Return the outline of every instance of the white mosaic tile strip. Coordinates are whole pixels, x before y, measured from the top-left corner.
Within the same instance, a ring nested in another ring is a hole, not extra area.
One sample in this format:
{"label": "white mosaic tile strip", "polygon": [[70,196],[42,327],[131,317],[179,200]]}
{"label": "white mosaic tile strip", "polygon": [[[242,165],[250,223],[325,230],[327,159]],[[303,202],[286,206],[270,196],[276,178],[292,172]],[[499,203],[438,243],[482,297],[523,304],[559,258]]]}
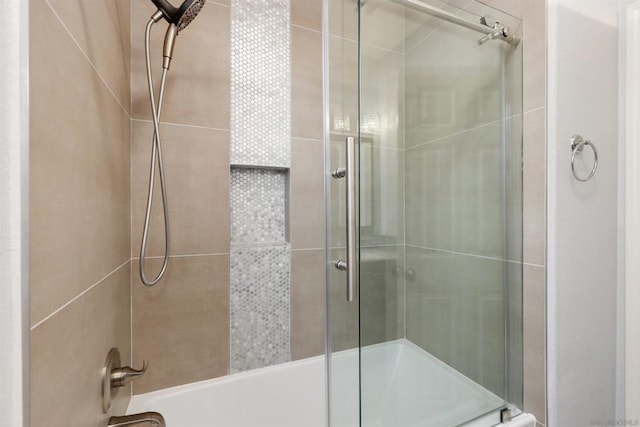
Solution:
{"label": "white mosaic tile strip", "polygon": [[[231,372],[238,372],[290,361],[290,246],[286,241],[286,172],[261,169],[231,169],[231,308]],[[231,0],[231,165],[289,168],[291,155],[290,140],[291,103],[290,0]]]}
{"label": "white mosaic tile strip", "polygon": [[232,247],[230,256],[231,270],[230,284],[231,290],[230,313],[231,340],[230,345],[230,371],[234,373],[260,368],[290,361],[290,244],[284,244],[279,246],[265,247]]}
{"label": "white mosaic tile strip", "polygon": [[291,90],[290,7],[289,0],[231,0],[231,164],[279,167],[290,167],[290,142]]}
{"label": "white mosaic tile strip", "polygon": [[230,184],[231,234],[231,245],[281,244],[286,242],[286,172],[272,170],[258,169],[232,168]]}

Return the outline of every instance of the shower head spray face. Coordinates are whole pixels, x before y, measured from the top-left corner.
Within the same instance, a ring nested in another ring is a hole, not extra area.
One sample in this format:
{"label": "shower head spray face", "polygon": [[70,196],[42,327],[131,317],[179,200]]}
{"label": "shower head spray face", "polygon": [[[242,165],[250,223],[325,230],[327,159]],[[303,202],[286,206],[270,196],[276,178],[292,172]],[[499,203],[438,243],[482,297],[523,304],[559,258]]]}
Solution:
{"label": "shower head spray face", "polygon": [[202,9],[206,1],[207,0],[185,0],[179,7],[175,7],[167,0],[152,0],[155,6],[161,11],[164,18],[171,24],[176,25],[177,29],[177,32],[179,32],[188,26],[195,18]]}
{"label": "shower head spray face", "polygon": [[181,12],[179,21],[177,25],[179,33],[181,31],[185,28],[193,21],[200,12],[204,5],[206,0],[186,0],[180,8],[179,11],[183,11]]}

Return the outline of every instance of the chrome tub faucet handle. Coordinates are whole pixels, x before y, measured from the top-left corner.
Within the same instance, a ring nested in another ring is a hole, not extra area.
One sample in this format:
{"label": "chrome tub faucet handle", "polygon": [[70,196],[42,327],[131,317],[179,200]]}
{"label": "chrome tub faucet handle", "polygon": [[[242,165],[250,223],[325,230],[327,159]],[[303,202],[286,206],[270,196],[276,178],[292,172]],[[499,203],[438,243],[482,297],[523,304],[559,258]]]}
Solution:
{"label": "chrome tub faucet handle", "polygon": [[143,362],[143,366],[141,370],[137,370],[130,367],[122,367],[120,353],[117,348],[112,348],[109,353],[102,371],[102,390],[103,410],[106,414],[111,407],[112,402],[117,394],[119,389],[127,385],[134,380],[139,378],[144,375],[150,364],[146,361]]}
{"label": "chrome tub faucet handle", "polygon": [[153,427],[166,427],[165,421],[162,415],[156,412],[147,412],[124,416],[114,416],[109,419],[108,427],[120,427],[133,426],[145,423]]}
{"label": "chrome tub faucet handle", "polygon": [[112,387],[123,387],[127,385],[131,382],[144,375],[149,365],[148,361],[143,361],[143,366],[141,370],[137,370],[130,367],[122,367],[116,368],[112,370],[110,376]]}

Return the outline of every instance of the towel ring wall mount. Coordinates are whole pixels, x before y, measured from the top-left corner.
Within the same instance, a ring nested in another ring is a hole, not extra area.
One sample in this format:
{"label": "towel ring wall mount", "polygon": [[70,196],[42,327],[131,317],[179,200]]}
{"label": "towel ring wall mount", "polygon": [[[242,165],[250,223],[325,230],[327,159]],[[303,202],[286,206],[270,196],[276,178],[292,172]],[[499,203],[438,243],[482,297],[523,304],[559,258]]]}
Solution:
{"label": "towel ring wall mount", "polygon": [[[571,137],[571,148],[572,152],[571,161],[571,170],[573,175],[575,179],[581,182],[586,182],[590,180],[595,174],[597,170],[599,161],[598,156],[598,152],[596,147],[590,140],[586,140],[580,135],[577,134]],[[589,146],[593,150],[594,156],[594,163],[590,173],[586,178],[580,177],[577,173],[575,169],[575,164],[576,156],[582,153],[585,146]]]}

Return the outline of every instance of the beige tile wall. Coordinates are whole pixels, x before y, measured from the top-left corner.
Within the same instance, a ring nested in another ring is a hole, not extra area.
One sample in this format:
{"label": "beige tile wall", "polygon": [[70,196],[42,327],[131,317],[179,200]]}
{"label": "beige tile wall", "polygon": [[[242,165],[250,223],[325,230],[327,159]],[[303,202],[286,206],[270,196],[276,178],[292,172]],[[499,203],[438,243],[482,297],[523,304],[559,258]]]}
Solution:
{"label": "beige tile wall", "polygon": [[311,249],[309,250],[293,250],[291,262],[291,343],[292,359],[296,360],[317,355],[323,354],[325,345],[324,325],[325,321],[325,284],[324,277],[325,255],[323,249]]}
{"label": "beige tile wall", "polygon": [[[149,0],[131,1],[132,32],[131,47],[132,164],[131,193],[132,236],[130,249],[132,258],[132,308],[133,361],[139,364],[148,359],[150,367],[146,375],[134,384],[133,392],[137,394],[226,375],[229,369],[229,197],[230,9],[227,2],[208,2],[198,17],[178,38],[166,86],[166,97],[163,105],[161,133],[168,194],[172,250],[167,275],[158,285],[147,289],[139,279],[139,254],[146,203],[153,124],[151,120],[144,54],[144,26],[156,9]],[[146,262],[147,275],[155,277],[160,267],[164,250],[163,218],[160,192],[156,191],[154,199],[147,257],[157,257]],[[161,52],[166,26],[161,20],[153,29],[151,41],[152,68],[155,72],[154,83],[158,88],[162,57]]]}
{"label": "beige tile wall", "polygon": [[[130,13],[127,0],[80,1],[62,0],[32,0],[30,4],[30,215],[31,356],[32,425],[40,427],[65,425],[102,427],[109,415],[103,414],[100,392],[100,370],[111,347],[119,347],[125,364],[130,362],[130,185],[129,46]],[[131,394],[123,389],[110,414],[122,414]]]}
{"label": "beige tile wall", "polygon": [[[136,366],[142,365],[143,360],[149,360],[150,366],[146,375],[133,384],[134,393],[138,394],[228,374],[229,356],[228,344],[229,340],[229,276],[228,269],[229,255],[221,255],[175,256],[171,258],[166,275],[161,282],[149,289],[143,286],[138,275],[139,260],[132,261],[133,347],[133,359]],[[147,264],[149,271],[158,270],[163,259],[152,259]]]}
{"label": "beige tile wall", "polygon": [[[131,56],[132,160],[132,216],[133,358],[136,364],[147,358],[151,364],[147,375],[133,386],[135,394],[226,375],[229,371],[229,205],[230,1],[208,1],[201,14],[178,38],[169,78],[161,128],[171,210],[172,256],[167,277],[155,288],[145,289],[138,279],[138,260],[146,196],[152,129],[146,85],[143,43],[144,25],[155,10],[149,0],[131,1],[132,26]],[[290,172],[290,241],[292,245],[291,314],[291,352],[293,360],[322,354],[324,350],[324,198],[323,168],[321,0],[293,0],[291,30],[292,78],[292,162]],[[160,198],[156,192],[148,256],[163,256],[162,217]],[[160,64],[158,56],[166,23],[159,23],[152,37],[152,54],[157,68]],[[148,263],[149,274],[159,268],[159,259]]]}
{"label": "beige tile wall", "polygon": [[128,387],[120,390],[108,415],[103,413],[101,393],[101,373],[107,354],[112,347],[119,347],[123,363],[130,363],[130,263],[127,263],[102,281],[83,296],[74,301],[32,331],[31,390],[32,419],[30,425],[42,427],[77,426],[105,427],[109,415],[122,415],[126,409],[130,396]]}
{"label": "beige tile wall", "polygon": [[[192,25],[178,35],[172,65],[167,78],[165,98],[161,118],[163,122],[229,130],[230,88],[230,8],[226,5],[209,1]],[[150,0],[131,0],[132,25],[131,30],[131,98],[132,118],[138,120],[151,120],[144,51],[144,30],[147,22],[156,9]],[[163,20],[153,27],[151,41],[151,54],[155,88],[159,84],[163,42],[167,23]]]}
{"label": "beige tile wall", "polygon": [[[169,203],[171,246],[171,255],[225,254],[229,252],[229,132],[225,130],[169,124],[164,124],[160,126]],[[132,125],[131,173],[132,185],[132,228],[131,251],[134,257],[139,256],[147,197],[150,161],[151,140],[153,133],[153,122],[133,120]],[[155,191],[147,253],[151,257],[164,255],[164,233],[161,192]],[[156,188],[160,189],[158,176],[156,178]]]}

